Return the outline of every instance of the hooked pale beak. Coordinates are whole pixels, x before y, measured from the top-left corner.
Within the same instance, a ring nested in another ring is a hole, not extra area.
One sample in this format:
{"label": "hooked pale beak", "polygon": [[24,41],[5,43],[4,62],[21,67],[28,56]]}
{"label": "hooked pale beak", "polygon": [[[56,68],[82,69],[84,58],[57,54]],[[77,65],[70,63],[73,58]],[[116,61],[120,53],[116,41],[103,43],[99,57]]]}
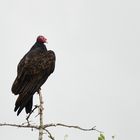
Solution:
{"label": "hooked pale beak", "polygon": [[48,42],[46,38],[44,38],[44,43],[47,43],[48,45]]}

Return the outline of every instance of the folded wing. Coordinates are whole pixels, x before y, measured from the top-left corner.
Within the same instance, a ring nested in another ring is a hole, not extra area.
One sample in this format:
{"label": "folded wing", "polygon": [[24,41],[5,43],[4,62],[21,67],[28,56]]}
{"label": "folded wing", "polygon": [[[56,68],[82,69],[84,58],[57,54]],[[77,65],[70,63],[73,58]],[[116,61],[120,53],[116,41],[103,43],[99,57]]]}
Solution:
{"label": "folded wing", "polygon": [[31,111],[33,102],[33,96],[35,92],[37,92],[47,79],[52,72],[54,71],[55,65],[55,54],[54,52],[50,50],[48,51],[43,51],[33,50],[29,52],[28,52],[22,59],[18,65],[17,76],[14,82],[12,87],[12,91],[15,95],[19,94],[19,96],[15,104],[15,109],[13,110],[17,111],[18,110],[17,114],[18,116],[21,111],[25,106],[26,113],[28,113]]}

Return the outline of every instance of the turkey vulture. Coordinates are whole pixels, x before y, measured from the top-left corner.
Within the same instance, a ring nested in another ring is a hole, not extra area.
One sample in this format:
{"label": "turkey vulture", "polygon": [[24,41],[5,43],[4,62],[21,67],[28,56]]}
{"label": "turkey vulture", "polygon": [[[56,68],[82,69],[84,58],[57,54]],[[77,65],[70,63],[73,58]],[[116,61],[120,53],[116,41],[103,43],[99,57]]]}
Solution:
{"label": "turkey vulture", "polygon": [[19,115],[23,109],[24,107],[27,114],[31,112],[33,103],[33,95],[40,90],[41,87],[45,82],[51,73],[53,73],[55,66],[55,53],[51,50],[47,50],[47,49],[44,43],[47,43],[47,39],[46,38],[42,36],[38,36],[36,41],[34,45],[32,47],[25,55],[20,61],[17,67],[17,76],[12,86],[11,90],[15,95],[19,95],[16,101],[14,111],[16,112],[17,110],[17,115]]}

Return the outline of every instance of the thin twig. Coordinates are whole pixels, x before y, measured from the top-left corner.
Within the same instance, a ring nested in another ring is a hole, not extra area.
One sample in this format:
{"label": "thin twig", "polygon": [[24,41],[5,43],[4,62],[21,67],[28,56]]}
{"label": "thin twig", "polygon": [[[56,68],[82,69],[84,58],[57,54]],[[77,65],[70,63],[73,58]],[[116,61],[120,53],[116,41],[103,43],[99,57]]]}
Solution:
{"label": "thin twig", "polygon": [[68,125],[60,123],[55,123],[57,124],[53,123],[48,124],[44,125],[44,128],[51,127],[55,127],[60,126],[69,128],[73,128],[78,129],[84,131],[96,131],[100,133],[104,133],[103,132],[96,129],[96,126],[95,126],[91,128],[84,128],[74,125]]}
{"label": "thin twig", "polygon": [[28,124],[29,126],[31,121],[27,121],[29,122],[24,122],[20,125],[25,125]]}
{"label": "thin twig", "polygon": [[44,129],[48,134],[49,136],[48,137],[53,140],[55,140],[55,139],[52,135],[49,130],[45,129]]}

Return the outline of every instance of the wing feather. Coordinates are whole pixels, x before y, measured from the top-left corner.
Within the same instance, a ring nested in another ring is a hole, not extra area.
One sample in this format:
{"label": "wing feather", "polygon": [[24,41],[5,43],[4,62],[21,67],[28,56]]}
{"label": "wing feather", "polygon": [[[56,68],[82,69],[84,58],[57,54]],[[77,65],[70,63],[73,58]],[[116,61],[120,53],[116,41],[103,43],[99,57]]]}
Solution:
{"label": "wing feather", "polygon": [[25,58],[24,64],[23,67],[24,70],[29,71],[27,72],[31,75],[35,75],[45,70],[47,70],[47,73],[50,74],[53,72],[54,68],[55,60],[55,56],[54,52],[50,50],[51,51],[43,52],[43,53],[41,52],[37,54],[35,53],[37,52],[32,52],[32,54],[31,55],[27,55]]}
{"label": "wing feather", "polygon": [[12,88],[12,92],[16,95],[20,93],[28,83],[31,79],[31,77],[34,77],[36,75],[40,76],[42,72],[46,71],[46,73],[48,76],[54,71],[55,65],[55,53],[53,51],[49,50],[49,51],[42,52],[32,51],[33,52],[26,55],[25,55],[18,65],[18,69],[17,73],[18,73],[16,78],[13,84]]}

